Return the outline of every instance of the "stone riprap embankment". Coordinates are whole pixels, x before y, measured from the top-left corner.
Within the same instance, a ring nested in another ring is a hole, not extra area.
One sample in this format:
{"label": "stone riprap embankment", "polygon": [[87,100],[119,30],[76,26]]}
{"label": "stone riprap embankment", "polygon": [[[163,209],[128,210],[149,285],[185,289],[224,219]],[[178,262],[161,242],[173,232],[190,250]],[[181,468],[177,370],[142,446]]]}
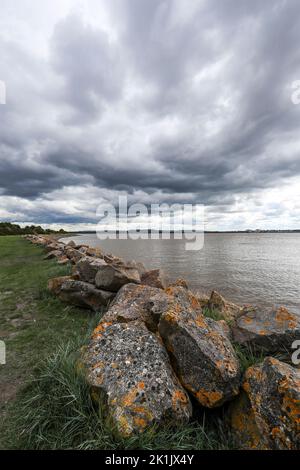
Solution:
{"label": "stone riprap embankment", "polygon": [[[126,436],[142,432],[154,424],[182,424],[192,419],[193,407],[214,408],[229,404],[224,409],[239,448],[252,449],[300,449],[300,370],[270,355],[289,351],[293,342],[300,338],[300,319],[283,307],[269,310],[249,306],[241,307],[227,301],[214,290],[210,296],[199,296],[189,290],[186,281],[182,279],[170,284],[161,269],[148,271],[142,264],[135,261],[127,262],[100,249],[76,244],[72,241],[66,244],[47,236],[26,236],[32,243],[45,247],[45,259],[56,259],[59,264],[71,263],[72,275],[49,280],[48,289],[64,302],[95,311],[105,311],[88,344],[83,350],[79,369],[84,373],[94,399],[104,403],[106,413],[119,434]],[[262,355],[261,360],[243,373],[237,351],[245,347]]]}

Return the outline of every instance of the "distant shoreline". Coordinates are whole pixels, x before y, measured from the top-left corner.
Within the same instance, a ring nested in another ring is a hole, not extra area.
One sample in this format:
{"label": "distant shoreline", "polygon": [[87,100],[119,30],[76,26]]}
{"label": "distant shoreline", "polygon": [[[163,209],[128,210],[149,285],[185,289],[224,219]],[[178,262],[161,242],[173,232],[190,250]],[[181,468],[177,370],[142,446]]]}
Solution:
{"label": "distant shoreline", "polygon": [[[253,230],[237,231],[239,230],[233,231],[204,231],[204,234],[246,234],[277,233],[300,233],[300,229],[296,229],[294,230]],[[98,232],[94,231],[77,231],[73,232],[68,232],[65,237],[84,234],[92,234],[94,235]],[[118,234],[125,233],[130,233],[130,231],[103,231],[102,233],[114,233]],[[171,231],[170,234],[181,233],[183,232],[179,232]],[[162,234],[164,231],[156,231],[156,233]],[[184,231],[186,233],[195,233],[195,231],[192,232]],[[141,233],[147,233],[146,231],[141,231]],[[148,234],[152,232],[149,229]],[[132,232],[136,232],[136,230],[132,230]],[[65,238],[63,234],[61,238]]]}

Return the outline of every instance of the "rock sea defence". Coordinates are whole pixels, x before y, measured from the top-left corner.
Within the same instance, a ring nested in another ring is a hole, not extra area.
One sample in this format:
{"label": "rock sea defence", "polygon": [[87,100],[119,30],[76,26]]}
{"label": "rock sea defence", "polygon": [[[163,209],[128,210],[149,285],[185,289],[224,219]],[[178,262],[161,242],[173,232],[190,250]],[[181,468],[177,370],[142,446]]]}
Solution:
{"label": "rock sea defence", "polygon": [[[215,290],[208,296],[200,296],[190,291],[184,278],[170,283],[160,269],[148,270],[140,262],[124,260],[95,248],[70,242],[65,244],[48,236],[31,235],[26,237],[30,242],[45,247],[45,260],[56,259],[59,264],[72,264],[72,275],[48,280],[48,289],[64,302],[97,312],[104,311],[101,319],[81,355],[80,368],[90,388],[93,399],[104,404],[106,414],[119,434],[125,437],[145,431],[151,425],[180,425],[188,422],[196,409],[223,408],[238,448],[251,449],[300,449],[300,370],[272,355],[291,352],[292,343],[300,337],[300,318],[283,307],[266,310],[258,307],[239,306],[227,301]],[[258,362],[242,371],[239,353],[244,347],[262,356]]]}

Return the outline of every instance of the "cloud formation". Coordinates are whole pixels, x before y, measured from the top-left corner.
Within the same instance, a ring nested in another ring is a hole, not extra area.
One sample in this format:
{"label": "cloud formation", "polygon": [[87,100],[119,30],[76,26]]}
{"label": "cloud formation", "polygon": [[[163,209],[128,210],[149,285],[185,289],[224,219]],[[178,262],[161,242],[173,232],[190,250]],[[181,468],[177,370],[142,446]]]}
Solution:
{"label": "cloud formation", "polygon": [[275,0],[271,2],[223,0],[196,0],[192,2],[177,0],[88,0],[83,8],[78,1],[45,0],[41,6],[31,0],[23,0],[15,10],[9,0],[2,0],[0,25],[0,80],[6,81],[7,105],[0,105],[0,220],[81,226],[97,222],[96,207],[106,201],[116,201],[119,194],[128,194],[131,202],[196,202],[207,206],[207,229],[299,228],[300,144],[299,132],[300,108],[291,102],[292,83],[300,77],[300,6],[297,0]]}

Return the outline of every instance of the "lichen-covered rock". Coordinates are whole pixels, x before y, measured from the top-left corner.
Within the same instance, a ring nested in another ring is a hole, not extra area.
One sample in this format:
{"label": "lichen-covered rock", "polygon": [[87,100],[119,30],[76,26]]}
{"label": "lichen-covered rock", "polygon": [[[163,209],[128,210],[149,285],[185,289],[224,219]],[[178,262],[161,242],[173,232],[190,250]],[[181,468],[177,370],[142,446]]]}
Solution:
{"label": "lichen-covered rock", "polygon": [[166,277],[164,273],[161,269],[156,269],[148,271],[147,271],[141,275],[141,283],[145,285],[162,289],[165,289],[167,286],[167,281]]}
{"label": "lichen-covered rock", "polygon": [[55,250],[48,252],[47,255],[45,255],[43,259],[46,260],[48,260],[56,258],[60,258],[62,256],[63,252],[60,250]]}
{"label": "lichen-covered rock", "polygon": [[271,357],[267,357],[262,364],[249,368],[246,372],[243,385],[244,393],[231,405],[230,414],[232,427],[237,440],[240,447],[248,449],[268,449],[277,450],[296,449],[300,450],[300,371]]}
{"label": "lichen-covered rock", "polygon": [[228,321],[235,320],[242,312],[242,307],[239,306],[226,300],[216,291],[212,291],[211,295],[208,301],[207,306],[210,310],[216,310],[224,320]]}
{"label": "lichen-covered rock", "polygon": [[73,248],[76,248],[76,243],[72,240],[68,242],[66,246]]}
{"label": "lichen-covered rock", "polygon": [[87,381],[91,388],[94,399],[104,399],[108,416],[118,432],[124,436],[128,436],[145,431],[150,425],[163,423],[181,424],[187,422],[191,415],[191,406],[188,396],[181,386],[171,367],[167,353],[156,335],[150,332],[142,322],[135,321],[127,323],[102,323],[95,329],[92,340],[84,353],[83,360]]}
{"label": "lichen-covered rock", "polygon": [[69,257],[64,256],[60,256],[57,261],[58,264],[61,265],[65,265],[69,263],[71,261],[67,258]]}
{"label": "lichen-covered rock", "polygon": [[169,284],[169,287],[185,287],[183,288],[188,289],[188,285],[186,280],[182,278],[179,278],[177,279],[173,282]]}
{"label": "lichen-covered rock", "polygon": [[86,254],[88,256],[100,258],[103,258],[103,254],[101,249],[99,248],[87,247]]}
{"label": "lichen-covered rock", "polygon": [[51,243],[43,244],[44,246],[45,251],[48,253],[52,251],[54,251],[58,250],[63,251],[65,247],[63,244],[56,242],[51,241]]}
{"label": "lichen-covered rock", "polygon": [[233,329],[234,340],[241,344],[251,345],[254,349],[266,351],[270,353],[282,351],[283,352],[290,350],[293,341],[300,338],[300,317],[290,312],[284,306],[277,309],[258,308],[250,307],[245,309],[243,314],[238,318]]}
{"label": "lichen-covered rock", "polygon": [[[153,307],[157,302],[159,297],[169,297],[159,289],[148,286],[135,284],[125,284],[118,292],[108,311],[103,317],[101,321],[104,322],[126,322],[138,320],[143,321],[151,331],[157,331],[159,316],[153,311]],[[151,300],[153,296],[154,301]]]}
{"label": "lichen-covered rock", "polygon": [[69,280],[73,280],[73,277],[71,276],[61,276],[63,277],[58,277],[50,279],[49,278],[48,285],[48,290],[53,293],[57,295],[60,291],[61,287],[63,283]]}
{"label": "lichen-covered rock", "polygon": [[118,266],[111,264],[106,264],[101,266],[97,272],[95,279],[95,284],[99,289],[108,290],[113,292],[117,292],[123,285],[130,283],[141,283],[140,276],[136,268],[127,267],[122,265]]}
{"label": "lichen-covered rock", "polygon": [[85,256],[80,259],[76,264],[76,270],[79,275],[80,279],[85,282],[94,283],[95,283],[95,278],[98,271],[101,267],[107,265],[105,261],[103,259],[89,256]]}
{"label": "lichen-covered rock", "polygon": [[71,247],[66,247],[64,251],[65,254],[73,264],[75,264],[84,256],[80,251],[75,249]]}
{"label": "lichen-covered rock", "polygon": [[126,261],[126,266],[137,269],[141,278],[146,271],[146,269],[143,263],[135,261],[136,260],[131,260],[127,262]]}
{"label": "lichen-covered rock", "polygon": [[202,406],[212,408],[221,405],[238,394],[241,376],[240,365],[228,336],[228,329],[222,324],[211,319],[206,319],[201,312],[201,307],[196,298],[184,288],[176,288],[177,294],[173,301],[165,304],[161,317],[158,330],[170,354],[173,364],[183,386],[192,393]]}
{"label": "lichen-covered rock", "polygon": [[103,306],[107,306],[108,303],[113,299],[115,294],[111,292],[105,291],[98,289],[92,284],[80,281],[70,279],[63,282],[57,294],[61,300],[67,303],[77,306],[87,308],[94,310],[98,310]]}
{"label": "lichen-covered rock", "polygon": [[117,266],[124,266],[126,265],[125,261],[121,258],[109,253],[110,254],[104,254],[103,258],[107,263],[108,264],[113,264]]}

